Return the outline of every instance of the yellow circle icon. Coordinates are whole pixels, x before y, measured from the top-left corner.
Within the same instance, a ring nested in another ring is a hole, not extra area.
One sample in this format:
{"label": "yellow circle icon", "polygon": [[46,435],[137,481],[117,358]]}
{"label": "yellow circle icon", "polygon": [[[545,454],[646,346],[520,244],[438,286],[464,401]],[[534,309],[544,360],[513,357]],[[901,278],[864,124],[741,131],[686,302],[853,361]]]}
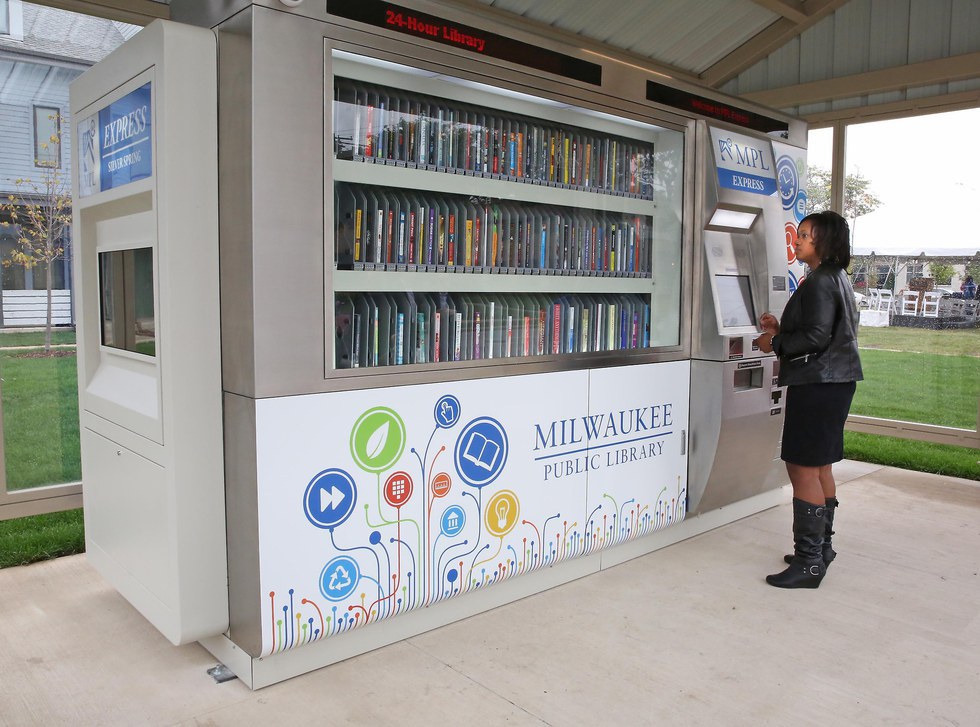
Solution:
{"label": "yellow circle icon", "polygon": [[484,523],[488,532],[496,537],[502,537],[511,531],[516,525],[519,519],[520,512],[518,498],[512,491],[502,490],[492,496],[486,506],[484,513]]}

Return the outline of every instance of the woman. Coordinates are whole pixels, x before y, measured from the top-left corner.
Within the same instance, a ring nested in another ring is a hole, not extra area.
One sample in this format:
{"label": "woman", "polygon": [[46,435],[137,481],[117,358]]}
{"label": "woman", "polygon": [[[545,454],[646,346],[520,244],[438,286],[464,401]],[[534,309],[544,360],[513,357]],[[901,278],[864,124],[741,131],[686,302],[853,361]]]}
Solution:
{"label": "woman", "polygon": [[784,588],[817,588],[836,554],[831,546],[832,524],[837,501],[832,465],[843,458],[843,430],[857,382],[863,378],[856,340],[858,312],[846,269],[850,261],[849,229],[846,221],[835,212],[825,211],[806,216],[799,225],[795,247],[797,258],[811,269],[785,306],[780,322],[770,313],[763,314],[759,323],[764,332],[755,342],[763,352],[775,352],[779,357],[779,384],[787,387],[781,457],[785,462],[793,489],[793,511],[794,555],[785,557],[790,566],[784,572],[766,577],[769,584]]}

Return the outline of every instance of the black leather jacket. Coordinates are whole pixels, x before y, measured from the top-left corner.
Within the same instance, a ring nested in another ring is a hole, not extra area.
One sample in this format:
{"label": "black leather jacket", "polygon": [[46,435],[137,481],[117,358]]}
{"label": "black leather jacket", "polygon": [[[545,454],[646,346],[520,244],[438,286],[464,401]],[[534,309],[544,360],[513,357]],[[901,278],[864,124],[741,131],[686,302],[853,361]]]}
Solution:
{"label": "black leather jacket", "polygon": [[774,337],[772,343],[773,349],[780,359],[779,384],[784,386],[815,383],[840,383],[863,380],[863,374],[857,347],[857,328],[859,316],[852,288],[844,270],[829,264],[822,264],[807,276],[790,298],[782,315],[779,334]]}

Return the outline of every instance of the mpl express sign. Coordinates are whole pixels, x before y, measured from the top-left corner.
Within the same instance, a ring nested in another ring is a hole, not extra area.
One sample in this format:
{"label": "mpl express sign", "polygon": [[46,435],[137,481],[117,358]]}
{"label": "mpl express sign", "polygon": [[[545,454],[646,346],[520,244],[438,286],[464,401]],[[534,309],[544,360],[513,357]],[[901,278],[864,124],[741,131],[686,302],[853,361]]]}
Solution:
{"label": "mpl express sign", "polygon": [[768,140],[751,137],[712,127],[710,131],[719,184],[723,188],[767,196],[775,194],[777,190],[777,182],[772,147]]}

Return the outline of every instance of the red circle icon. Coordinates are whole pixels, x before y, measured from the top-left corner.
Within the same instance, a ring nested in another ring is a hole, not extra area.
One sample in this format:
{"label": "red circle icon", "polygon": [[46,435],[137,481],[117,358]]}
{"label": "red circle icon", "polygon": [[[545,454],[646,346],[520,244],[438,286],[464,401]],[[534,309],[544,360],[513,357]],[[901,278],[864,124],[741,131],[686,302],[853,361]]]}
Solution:
{"label": "red circle icon", "polygon": [[433,479],[431,485],[431,489],[433,496],[437,498],[442,497],[449,493],[452,484],[450,476],[444,472],[439,472]]}
{"label": "red circle icon", "polygon": [[795,224],[791,222],[787,222],[785,225],[785,231],[787,250],[787,258],[788,264],[793,264],[796,260],[796,255],[795,244],[797,240],[797,228]]}
{"label": "red circle icon", "polygon": [[387,503],[393,507],[399,508],[410,499],[413,491],[413,483],[411,477],[406,472],[398,471],[389,476],[386,481],[383,490],[384,497]]}

